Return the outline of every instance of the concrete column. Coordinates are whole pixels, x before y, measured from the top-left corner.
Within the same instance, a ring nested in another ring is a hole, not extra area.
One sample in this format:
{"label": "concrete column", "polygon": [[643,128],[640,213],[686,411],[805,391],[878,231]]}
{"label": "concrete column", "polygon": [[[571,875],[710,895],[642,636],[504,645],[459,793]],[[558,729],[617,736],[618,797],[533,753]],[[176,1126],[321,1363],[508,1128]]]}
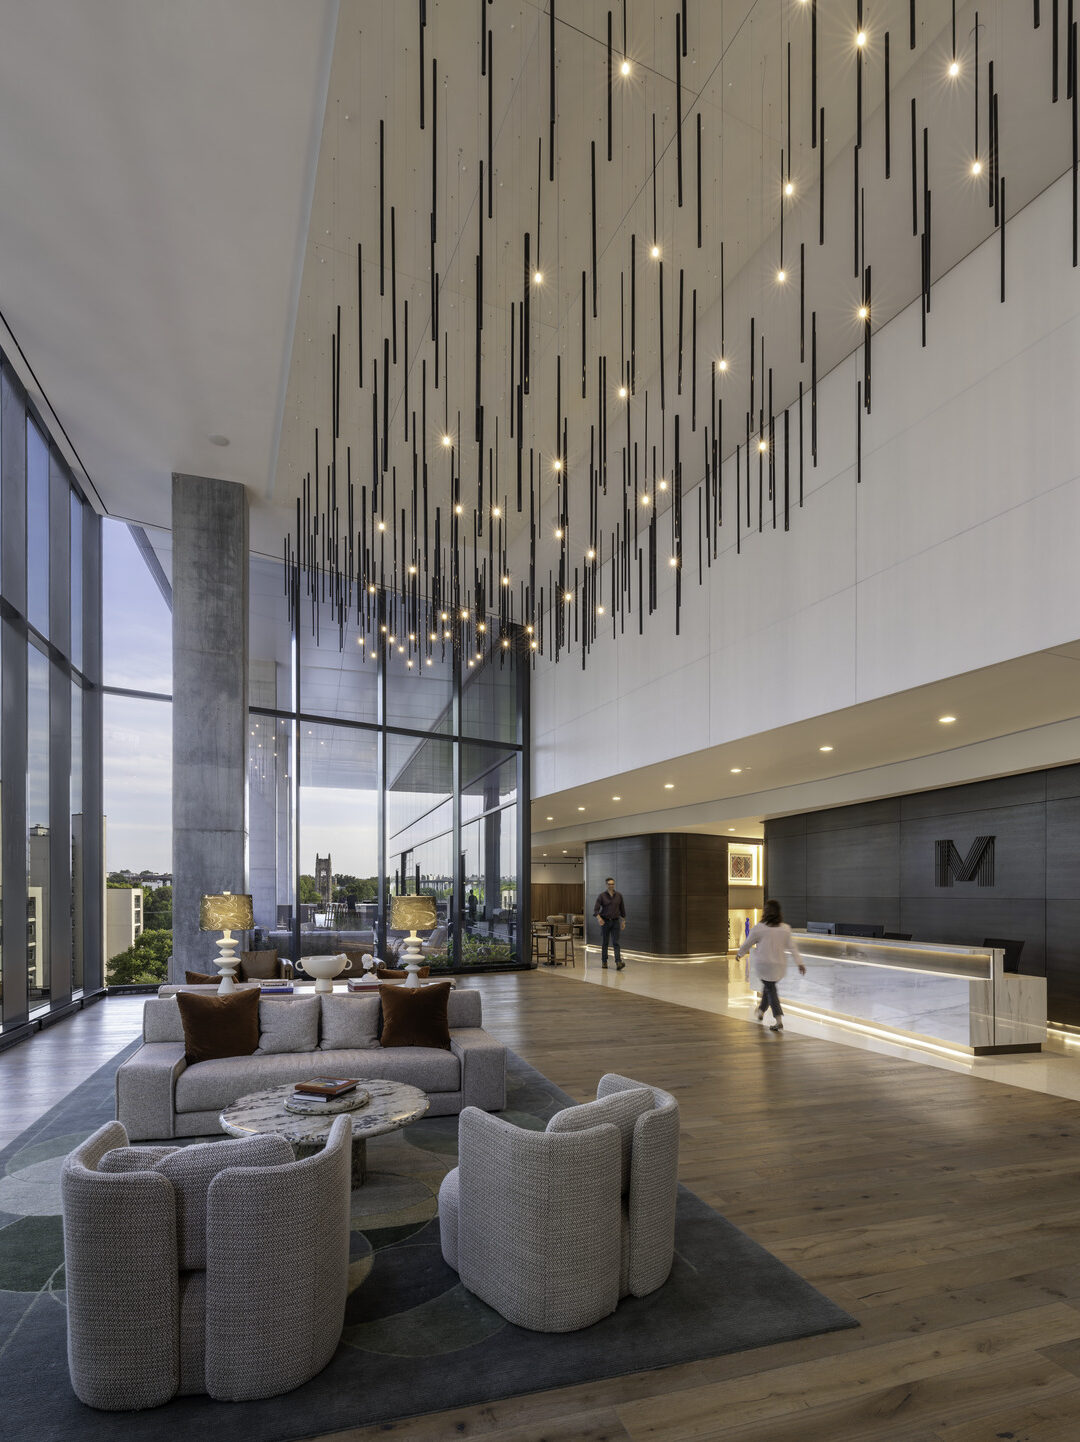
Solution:
{"label": "concrete column", "polygon": [[182,980],[184,969],[212,971],[211,961],[217,954],[214,935],[199,932],[199,904],[202,894],[247,891],[245,870],[248,671],[249,507],[244,486],[212,478],[174,474],[172,496],[173,538],[173,860],[174,882],[172,980]]}

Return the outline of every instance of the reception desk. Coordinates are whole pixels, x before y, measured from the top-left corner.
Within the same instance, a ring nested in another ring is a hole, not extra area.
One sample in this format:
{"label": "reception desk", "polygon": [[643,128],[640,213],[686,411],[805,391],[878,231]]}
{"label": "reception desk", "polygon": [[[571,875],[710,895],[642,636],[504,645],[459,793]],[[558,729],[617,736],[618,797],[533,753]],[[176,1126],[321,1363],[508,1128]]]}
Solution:
{"label": "reception desk", "polygon": [[1046,1036],[1046,982],[1044,978],[1004,972],[1004,952],[994,949],[798,933],[793,934],[808,970],[803,978],[792,965],[780,987],[782,1003],[794,1013],[852,1024],[879,1033],[896,1033],[898,1040],[915,1040],[976,1055],[1040,1050]]}

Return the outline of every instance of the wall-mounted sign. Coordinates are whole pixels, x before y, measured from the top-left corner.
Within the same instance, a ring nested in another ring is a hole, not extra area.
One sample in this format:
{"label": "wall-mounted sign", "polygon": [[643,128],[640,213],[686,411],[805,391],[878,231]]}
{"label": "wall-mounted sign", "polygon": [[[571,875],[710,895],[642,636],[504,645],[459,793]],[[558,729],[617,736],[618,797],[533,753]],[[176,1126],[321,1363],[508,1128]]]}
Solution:
{"label": "wall-mounted sign", "polygon": [[935,867],[936,885],[940,887],[952,886],[954,881],[967,882],[974,880],[981,886],[992,886],[994,882],[994,835],[983,835],[975,838],[965,857],[961,856],[952,839],[938,840],[935,844]]}

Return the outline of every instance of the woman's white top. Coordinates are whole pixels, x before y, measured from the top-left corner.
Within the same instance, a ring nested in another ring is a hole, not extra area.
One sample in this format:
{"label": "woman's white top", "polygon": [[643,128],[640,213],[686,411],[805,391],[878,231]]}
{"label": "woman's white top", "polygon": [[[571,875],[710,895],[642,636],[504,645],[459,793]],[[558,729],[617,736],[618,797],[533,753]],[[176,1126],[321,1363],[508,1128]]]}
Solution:
{"label": "woman's white top", "polygon": [[786,974],[788,953],[797,962],[802,960],[789,926],[783,923],[772,927],[759,922],[750,931],[736,953],[740,958],[752,949],[751,962],[762,981],[780,981]]}

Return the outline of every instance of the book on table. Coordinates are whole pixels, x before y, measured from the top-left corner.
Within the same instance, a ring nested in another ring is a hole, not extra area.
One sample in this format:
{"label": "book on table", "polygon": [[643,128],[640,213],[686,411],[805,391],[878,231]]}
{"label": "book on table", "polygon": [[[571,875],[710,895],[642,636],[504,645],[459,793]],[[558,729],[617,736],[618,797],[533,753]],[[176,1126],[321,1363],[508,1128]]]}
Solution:
{"label": "book on table", "polygon": [[357,1079],[318,1077],[294,1084],[294,1093],[298,1096],[315,1099],[334,1100],[355,1090],[359,1084]]}

